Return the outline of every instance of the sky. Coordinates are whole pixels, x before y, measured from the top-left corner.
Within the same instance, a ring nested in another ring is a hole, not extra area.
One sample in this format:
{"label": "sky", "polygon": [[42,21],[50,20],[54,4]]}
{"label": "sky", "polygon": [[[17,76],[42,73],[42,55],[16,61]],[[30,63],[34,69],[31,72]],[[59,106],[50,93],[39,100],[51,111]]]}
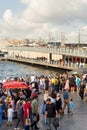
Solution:
{"label": "sky", "polygon": [[81,42],[85,42],[87,41],[86,37],[87,33],[87,0],[0,0],[0,39],[8,37],[9,38],[23,39],[27,38],[32,39],[49,39],[49,33],[51,37],[55,40],[59,40],[62,38],[61,37],[62,32],[65,36],[66,42],[78,42],[79,31],[80,33],[80,38]]}

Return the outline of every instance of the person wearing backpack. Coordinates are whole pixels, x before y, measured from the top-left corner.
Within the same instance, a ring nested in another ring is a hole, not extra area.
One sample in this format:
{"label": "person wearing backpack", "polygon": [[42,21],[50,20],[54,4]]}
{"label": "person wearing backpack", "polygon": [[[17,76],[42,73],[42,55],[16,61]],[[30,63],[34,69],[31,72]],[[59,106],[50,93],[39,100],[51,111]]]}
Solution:
{"label": "person wearing backpack", "polygon": [[67,113],[70,113],[69,100],[69,94],[68,89],[64,89],[63,94],[63,98],[64,102],[63,111],[63,113],[67,105]]}

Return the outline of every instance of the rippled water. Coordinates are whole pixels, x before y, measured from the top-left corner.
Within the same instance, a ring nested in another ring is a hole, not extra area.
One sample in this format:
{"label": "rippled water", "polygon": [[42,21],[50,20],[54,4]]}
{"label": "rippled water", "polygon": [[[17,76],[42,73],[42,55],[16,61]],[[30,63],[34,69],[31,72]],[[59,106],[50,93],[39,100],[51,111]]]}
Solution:
{"label": "rippled water", "polygon": [[17,63],[13,62],[5,61],[0,61],[0,80],[2,80],[4,78],[10,77],[14,77],[18,76],[19,77],[25,77],[27,73],[29,75],[34,74],[39,76],[42,75],[54,75],[56,73],[62,71],[60,70],[55,70],[54,68],[54,70],[47,68],[48,69],[39,67],[34,67],[27,65]]}

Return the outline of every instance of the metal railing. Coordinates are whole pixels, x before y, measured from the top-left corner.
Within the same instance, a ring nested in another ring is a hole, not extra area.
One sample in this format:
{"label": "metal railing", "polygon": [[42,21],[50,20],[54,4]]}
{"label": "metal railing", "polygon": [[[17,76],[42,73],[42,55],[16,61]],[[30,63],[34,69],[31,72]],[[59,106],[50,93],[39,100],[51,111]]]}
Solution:
{"label": "metal railing", "polygon": [[6,58],[9,60],[15,61],[28,63],[41,65],[53,67],[64,69],[71,70],[78,69],[79,66],[75,65],[77,64],[72,62],[71,63],[67,62],[63,62],[51,60],[49,63],[47,60],[39,60],[34,58],[30,58],[18,57],[19,58],[13,57],[15,58],[11,57]]}
{"label": "metal railing", "polygon": [[18,52],[18,50],[22,52],[23,51],[30,51],[37,52],[50,53],[62,55],[69,55],[81,57],[87,57],[87,49],[81,48],[76,48],[62,47],[53,48],[47,47],[25,47],[21,46],[23,47],[10,47],[6,48],[9,50],[7,51],[11,50],[15,50],[16,51],[17,50]]}

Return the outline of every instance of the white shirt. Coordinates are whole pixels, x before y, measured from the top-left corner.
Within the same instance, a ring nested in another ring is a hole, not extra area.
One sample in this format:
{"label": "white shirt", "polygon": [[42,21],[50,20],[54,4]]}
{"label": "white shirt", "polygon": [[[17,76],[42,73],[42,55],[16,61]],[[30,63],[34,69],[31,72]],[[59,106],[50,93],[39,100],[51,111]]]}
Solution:
{"label": "white shirt", "polygon": [[13,115],[13,110],[14,109],[10,108],[8,110],[8,117],[12,117]]}
{"label": "white shirt", "polygon": [[31,77],[31,82],[34,82],[35,80],[35,76],[33,74]]}

